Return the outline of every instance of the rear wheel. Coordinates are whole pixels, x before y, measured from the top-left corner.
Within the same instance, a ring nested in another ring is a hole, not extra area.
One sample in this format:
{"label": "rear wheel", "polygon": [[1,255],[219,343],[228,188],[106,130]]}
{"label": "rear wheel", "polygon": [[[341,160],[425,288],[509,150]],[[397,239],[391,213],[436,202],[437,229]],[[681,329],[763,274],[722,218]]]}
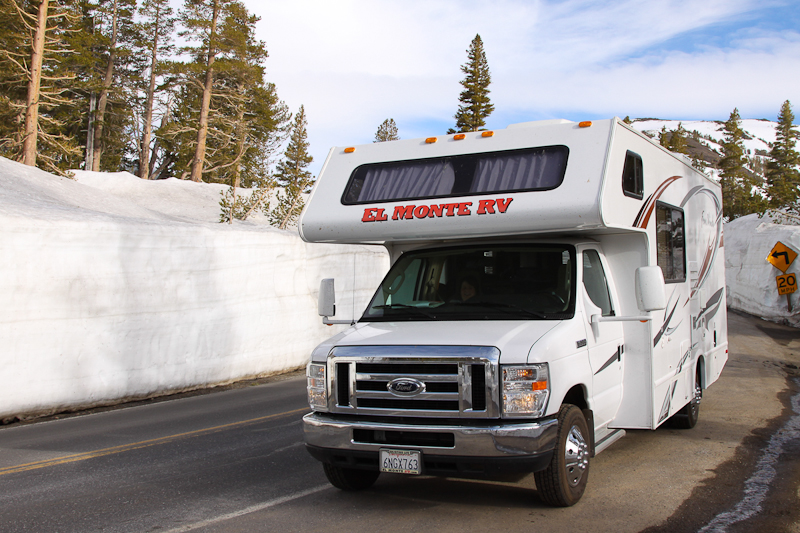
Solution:
{"label": "rear wheel", "polygon": [[558,432],[556,448],[548,468],[534,474],[536,486],[542,500],[549,505],[565,507],[573,505],[579,501],[585,489],[588,480],[589,468],[589,429],[582,411],[576,406],[568,404],[563,404],[558,415]]}
{"label": "rear wheel", "polygon": [[379,476],[380,471],[363,470],[339,467],[327,463],[323,463],[323,468],[327,478],[332,485],[342,490],[351,491],[363,490],[372,486]]}
{"label": "rear wheel", "polygon": [[693,396],[690,402],[674,415],[671,420],[673,427],[680,429],[690,429],[695,426],[699,418],[699,409],[702,398],[702,390],[700,378],[700,373],[698,368],[695,377],[695,382]]}

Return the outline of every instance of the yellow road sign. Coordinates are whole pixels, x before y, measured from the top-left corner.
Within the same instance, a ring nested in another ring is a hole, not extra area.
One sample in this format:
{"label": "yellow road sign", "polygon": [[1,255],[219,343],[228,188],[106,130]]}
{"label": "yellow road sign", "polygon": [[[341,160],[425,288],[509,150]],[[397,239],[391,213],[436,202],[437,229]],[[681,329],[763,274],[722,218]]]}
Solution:
{"label": "yellow road sign", "polygon": [[797,290],[797,282],[796,277],[794,273],[782,275],[776,277],[776,281],[778,289],[779,295],[787,295],[793,293]]}
{"label": "yellow road sign", "polygon": [[770,252],[766,259],[767,261],[780,270],[785,273],[786,271],[798,255],[796,252],[779,241]]}

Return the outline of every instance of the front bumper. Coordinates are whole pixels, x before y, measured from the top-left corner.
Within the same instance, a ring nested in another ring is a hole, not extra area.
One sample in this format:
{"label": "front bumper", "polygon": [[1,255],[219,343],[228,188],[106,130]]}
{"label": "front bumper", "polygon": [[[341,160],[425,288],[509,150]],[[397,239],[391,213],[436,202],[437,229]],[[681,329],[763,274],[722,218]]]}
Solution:
{"label": "front bumper", "polygon": [[321,413],[310,413],[303,418],[306,443],[310,454],[321,461],[343,467],[378,470],[378,453],[381,448],[421,450],[423,458],[423,472],[430,475],[479,474],[497,474],[507,472],[531,472],[545,469],[550,461],[557,439],[557,419],[551,419],[510,423],[492,420],[482,424],[475,421],[459,420],[459,425],[422,421],[418,423],[397,423],[389,421],[368,421]]}

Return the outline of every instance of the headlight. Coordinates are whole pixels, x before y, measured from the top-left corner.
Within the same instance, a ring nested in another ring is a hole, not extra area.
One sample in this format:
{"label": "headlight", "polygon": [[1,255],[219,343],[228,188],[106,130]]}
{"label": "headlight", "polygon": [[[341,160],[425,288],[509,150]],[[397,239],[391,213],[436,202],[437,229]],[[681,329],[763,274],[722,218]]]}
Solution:
{"label": "headlight", "polygon": [[540,417],[544,415],[550,390],[548,366],[546,363],[532,365],[502,366],[503,382],[502,386],[503,394],[503,415]]}
{"label": "headlight", "polygon": [[320,410],[327,411],[328,406],[327,404],[328,400],[326,378],[326,366],[322,364],[316,364],[310,363],[307,368],[307,391],[309,404],[312,410]]}

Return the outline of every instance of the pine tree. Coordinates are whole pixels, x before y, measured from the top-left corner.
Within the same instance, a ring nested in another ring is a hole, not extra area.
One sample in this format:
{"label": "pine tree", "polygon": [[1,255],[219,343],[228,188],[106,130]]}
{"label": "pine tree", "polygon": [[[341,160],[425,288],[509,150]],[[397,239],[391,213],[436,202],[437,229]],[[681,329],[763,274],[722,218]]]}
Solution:
{"label": "pine tree", "polygon": [[203,77],[195,150],[191,165],[191,179],[197,182],[202,181],[205,160],[209,117],[213,87],[215,76],[215,62],[220,49],[218,26],[220,21],[229,2],[225,0],[185,0],[183,10],[181,14],[181,20],[186,29],[181,35],[199,43],[194,47],[185,47],[185,51],[195,56],[195,65],[200,67],[197,73]]}
{"label": "pine tree", "polygon": [[[103,171],[134,170],[136,160],[134,111],[139,105],[137,94],[140,71],[145,67],[139,56],[132,52],[138,28],[133,22],[136,3],[132,0],[76,0],[74,4],[79,16],[75,31],[68,36],[68,44],[74,52],[62,60],[63,67],[73,73],[75,77],[66,95],[71,104],[59,106],[55,113],[66,126],[68,134],[76,138],[84,148],[83,167],[88,170],[97,169]],[[79,161],[70,168],[80,166]]]}
{"label": "pine tree", "polygon": [[687,136],[687,132],[683,127],[681,122],[679,122],[678,127],[670,134],[669,148],[671,152],[686,154],[688,153]]}
{"label": "pine tree", "polygon": [[224,46],[225,53],[221,55],[217,63],[218,72],[215,93],[217,100],[215,115],[210,123],[209,136],[215,143],[214,151],[209,156],[207,173],[212,180],[229,183],[235,187],[242,185],[251,186],[267,173],[270,158],[284,141],[290,115],[287,107],[278,99],[274,84],[264,83],[265,63],[268,56],[265,43],[255,38],[255,25],[259,18],[249,13],[242,2],[231,2],[220,30],[220,41]]}
{"label": "pine tree", "polygon": [[456,120],[456,130],[451,130],[447,133],[477,131],[485,127],[487,117],[494,111],[494,107],[489,98],[491,78],[488,64],[480,35],[476,35],[467,51],[468,55],[468,62],[461,66],[461,71],[465,74],[465,78],[460,82],[464,89],[461,93],[459,99],[460,104],[457,113],[453,116]]}
{"label": "pine tree", "polygon": [[[275,85],[264,81],[265,63],[268,56],[265,44],[255,38],[255,25],[259,19],[249,13],[242,2],[230,0],[219,14],[215,34],[214,78],[209,98],[204,137],[206,141],[202,159],[202,181],[224,183],[234,187],[263,187],[272,158],[284,140],[291,115],[283,102],[278,98]],[[194,61],[180,66],[181,82],[176,91],[175,102],[167,124],[158,129],[157,134],[166,151],[165,161],[172,162],[173,169],[181,178],[188,177],[191,167],[196,170],[198,140],[202,115],[201,110],[207,78],[207,62],[204,48],[195,48],[192,56]],[[231,196],[236,197],[236,192],[231,190]]]}
{"label": "pine tree", "polygon": [[758,195],[753,195],[753,190],[758,184],[758,178],[746,169],[747,160],[743,143],[744,133],[741,128],[738,109],[734,109],[724,127],[723,155],[719,162],[720,176],[720,182],[723,198],[723,215],[732,219],[759,211],[763,206],[763,199]]}
{"label": "pine tree", "polygon": [[154,169],[155,155],[155,146],[151,146],[153,134],[153,117],[155,105],[157,79],[164,73],[164,61],[163,56],[169,54],[173,51],[173,35],[175,28],[175,20],[168,0],[144,0],[140,11],[144,18],[140,25],[138,49],[145,55],[149,57],[149,68],[147,85],[144,90],[145,94],[144,107],[142,115],[142,130],[138,153],[138,174],[141,178],[150,179]]}
{"label": "pine tree", "polygon": [[669,149],[669,132],[666,128],[666,125],[662,125],[662,129],[659,133],[659,144],[663,147]]}
{"label": "pine tree", "polygon": [[[232,184],[220,202],[222,210],[221,220],[231,223],[234,218],[244,220],[255,211],[269,211],[269,199],[276,182],[268,170],[270,159],[283,140],[290,115],[285,105],[278,99],[274,85],[264,83],[264,62],[267,57],[265,44],[255,39],[255,24],[259,18],[249,14],[243,3],[235,2],[230,5],[220,32],[220,39],[230,51],[217,61],[218,73],[215,91],[218,102],[209,127],[209,137],[215,146],[208,158],[209,168],[205,171],[209,179]],[[240,186],[253,188],[249,195],[236,194]]]}
{"label": "pine tree", "polygon": [[800,163],[800,155],[795,148],[797,139],[800,135],[793,124],[794,118],[789,100],[783,103],[778,118],[778,123],[776,131],[776,140],[769,154],[770,160],[767,165],[766,179],[769,197],[769,204],[771,208],[797,209],[800,195],[800,173],[797,168]]}
{"label": "pine tree", "polygon": [[667,130],[665,125],[663,126],[661,131],[659,134],[659,141],[662,146],[675,153],[679,153],[688,154],[687,137],[687,132],[683,127],[680,121],[676,130]]}
{"label": "pine tree", "polygon": [[278,193],[277,198],[278,204],[269,214],[271,224],[282,229],[295,222],[302,210],[304,205],[303,194],[310,192],[314,180],[311,174],[306,169],[313,159],[308,153],[307,130],[307,121],[302,104],[292,123],[290,133],[289,142],[283,158],[277,166],[276,178],[283,191]]}
{"label": "pine tree", "polygon": [[274,85],[264,81],[265,64],[268,54],[264,43],[255,39],[255,25],[259,19],[249,13],[242,2],[233,0],[205,0],[196,4],[187,0],[182,17],[184,24],[189,24],[192,32],[182,33],[200,44],[184,49],[194,60],[182,66],[182,83],[176,94],[176,101],[170,121],[159,133],[177,172],[183,177],[191,174],[192,179],[227,183],[233,186],[256,186],[266,173],[270,158],[282,142],[290,112],[278,98]]}
{"label": "pine tree", "polygon": [[61,60],[71,52],[64,38],[72,31],[76,17],[72,9],[72,3],[66,0],[33,1],[29,0],[6,0],[1,3],[0,12],[4,23],[1,41],[3,46],[0,50],[0,80],[3,90],[0,100],[0,111],[4,124],[0,131],[0,152],[31,166],[39,165],[53,172],[61,173],[68,168],[68,161],[79,152],[74,139],[63,134],[64,124],[52,113],[56,107],[72,103],[63,95],[73,77],[61,67]]}
{"label": "pine tree", "polygon": [[125,39],[129,34],[128,29],[134,27],[133,20],[136,4],[135,0],[110,0],[110,4],[106,2],[99,2],[96,11],[100,18],[105,20],[101,30],[106,38],[107,44],[104,54],[103,61],[104,65],[95,114],[93,121],[92,143],[91,170],[98,172],[101,168],[101,161],[107,141],[108,131],[104,131],[107,125],[106,113],[109,105],[109,99],[114,97],[126,85],[119,82],[119,63],[125,59],[132,56],[131,39]]}
{"label": "pine tree", "polygon": [[394,119],[390,118],[385,120],[379,127],[376,133],[374,143],[399,140],[398,130]]}

